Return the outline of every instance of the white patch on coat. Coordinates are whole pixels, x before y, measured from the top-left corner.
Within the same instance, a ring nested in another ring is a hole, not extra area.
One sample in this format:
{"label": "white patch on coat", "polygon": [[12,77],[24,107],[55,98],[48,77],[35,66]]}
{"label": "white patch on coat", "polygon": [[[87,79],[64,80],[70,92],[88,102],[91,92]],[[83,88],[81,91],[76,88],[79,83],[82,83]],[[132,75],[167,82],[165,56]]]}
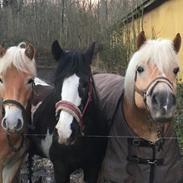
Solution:
{"label": "white patch on coat", "polygon": [[31,120],[33,123],[33,118],[34,114],[40,105],[41,105],[42,101],[41,101],[35,105],[32,105],[31,108]]}
{"label": "white patch on coat", "polygon": [[23,121],[23,118],[21,109],[18,108],[12,105],[5,105],[5,116],[3,118],[4,120],[5,118],[9,129],[11,130],[15,129],[15,128],[17,125],[18,120],[21,120],[23,124],[24,119]]}
{"label": "white patch on coat", "polygon": [[41,144],[42,150],[44,154],[48,159],[49,157],[49,152],[52,142],[53,134],[51,134],[49,133],[49,129],[47,129],[47,133],[45,139],[41,140]]}
{"label": "white patch on coat", "polygon": [[13,167],[9,167],[5,166],[2,173],[3,181],[3,183],[9,183],[12,179],[12,175],[16,174],[15,173],[15,169]]}
{"label": "white patch on coat", "polygon": [[16,154],[11,154],[13,155],[9,157],[6,161],[4,165],[4,167],[2,171],[2,181],[3,179],[2,183],[8,183],[12,182],[13,179],[14,181],[15,176],[21,165],[23,161],[26,154],[25,152],[26,152],[27,147],[25,147],[26,144],[24,144],[24,147],[22,147],[20,151],[15,153]]}
{"label": "white patch on coat", "polygon": [[[73,74],[73,75],[65,79],[63,83],[61,97],[62,100],[68,101],[77,106],[79,106],[81,103],[81,98],[80,98],[78,89],[79,85],[79,77],[75,74]],[[59,143],[65,143],[69,137],[70,137],[72,133],[71,126],[73,120],[73,116],[69,113],[65,111],[61,111],[58,122],[56,126],[56,128],[58,131],[59,139]]]}
{"label": "white patch on coat", "polygon": [[37,77],[35,77],[34,80],[35,85],[49,86],[51,86],[49,84]]}

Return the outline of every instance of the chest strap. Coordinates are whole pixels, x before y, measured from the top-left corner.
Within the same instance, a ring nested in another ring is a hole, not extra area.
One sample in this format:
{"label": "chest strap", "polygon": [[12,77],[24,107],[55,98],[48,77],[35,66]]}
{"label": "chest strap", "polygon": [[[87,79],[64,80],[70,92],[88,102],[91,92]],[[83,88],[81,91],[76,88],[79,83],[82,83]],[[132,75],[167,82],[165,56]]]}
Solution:
{"label": "chest strap", "polygon": [[[159,166],[163,165],[164,161],[164,159],[156,159],[156,151],[160,151],[162,149],[163,139],[161,139],[154,144],[143,139],[133,138],[128,138],[128,153],[127,160],[134,163],[141,164],[149,165],[150,167],[149,183],[154,183],[155,166]],[[152,157],[148,159],[142,158],[135,155],[132,155],[131,150],[131,148],[132,146],[137,147],[144,147],[151,148],[152,150]],[[155,149],[157,148],[158,150]]]}
{"label": "chest strap", "polygon": [[159,166],[159,165],[163,165],[164,160],[162,159],[153,159],[155,160],[151,159],[146,159],[135,156],[128,156],[127,159],[129,161],[140,164],[145,164]]}

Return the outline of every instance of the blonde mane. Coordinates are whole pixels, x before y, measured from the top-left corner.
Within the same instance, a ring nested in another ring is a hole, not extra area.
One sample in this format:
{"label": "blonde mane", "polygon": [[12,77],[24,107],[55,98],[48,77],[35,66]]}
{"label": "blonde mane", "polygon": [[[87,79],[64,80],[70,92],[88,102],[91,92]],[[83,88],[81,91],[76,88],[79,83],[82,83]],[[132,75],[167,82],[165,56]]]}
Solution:
{"label": "blonde mane", "polygon": [[155,64],[162,73],[168,72],[172,72],[172,68],[179,65],[178,64],[178,59],[175,51],[173,47],[173,42],[170,40],[160,39],[156,39],[158,40],[147,40],[138,51],[134,53],[128,65],[128,66],[125,77],[125,81],[124,85],[125,91],[124,93],[130,106],[134,105],[134,94],[135,78],[137,66],[141,64],[142,62],[145,64],[150,63]]}
{"label": "blonde mane", "polygon": [[32,74],[34,76],[36,76],[36,70],[35,61],[34,59],[30,60],[25,54],[25,43],[23,42],[18,45],[19,46],[14,46],[7,49],[5,54],[0,59],[0,73],[5,73],[9,67],[13,66],[17,68],[17,70],[27,73]]}

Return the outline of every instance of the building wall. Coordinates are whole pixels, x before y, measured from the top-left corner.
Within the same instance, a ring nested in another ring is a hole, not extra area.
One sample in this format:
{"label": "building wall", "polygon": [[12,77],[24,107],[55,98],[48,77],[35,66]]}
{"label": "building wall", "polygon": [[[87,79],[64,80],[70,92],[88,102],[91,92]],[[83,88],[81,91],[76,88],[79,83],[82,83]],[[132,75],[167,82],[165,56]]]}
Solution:
{"label": "building wall", "polygon": [[[131,38],[134,40],[137,33],[138,32],[142,30],[142,25],[147,37],[155,37],[159,38],[160,37],[164,38],[173,39],[178,32],[181,34],[182,38],[182,44],[183,42],[183,0],[167,0],[166,2],[154,9],[149,12],[144,14],[143,18],[137,19],[128,24],[126,29],[128,30],[128,35],[130,30]],[[180,51],[179,56],[181,71],[179,75],[179,78],[183,80],[183,43]]]}

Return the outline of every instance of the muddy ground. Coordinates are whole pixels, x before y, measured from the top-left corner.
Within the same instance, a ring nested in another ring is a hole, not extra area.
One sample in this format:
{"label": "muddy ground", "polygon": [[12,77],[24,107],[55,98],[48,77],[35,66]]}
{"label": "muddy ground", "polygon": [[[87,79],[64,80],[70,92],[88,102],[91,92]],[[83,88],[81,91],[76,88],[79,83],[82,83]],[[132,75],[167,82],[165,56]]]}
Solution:
{"label": "muddy ground", "polygon": [[[35,156],[33,162],[32,170],[33,172],[32,179],[32,183],[54,183],[53,167],[51,162],[47,159],[38,157],[39,156]],[[29,177],[28,163],[26,159],[21,169],[21,175],[20,180],[21,178],[21,183],[29,183],[28,177]],[[84,183],[83,180],[83,174],[82,170],[77,170],[71,175],[70,180],[71,178],[71,183]]]}

